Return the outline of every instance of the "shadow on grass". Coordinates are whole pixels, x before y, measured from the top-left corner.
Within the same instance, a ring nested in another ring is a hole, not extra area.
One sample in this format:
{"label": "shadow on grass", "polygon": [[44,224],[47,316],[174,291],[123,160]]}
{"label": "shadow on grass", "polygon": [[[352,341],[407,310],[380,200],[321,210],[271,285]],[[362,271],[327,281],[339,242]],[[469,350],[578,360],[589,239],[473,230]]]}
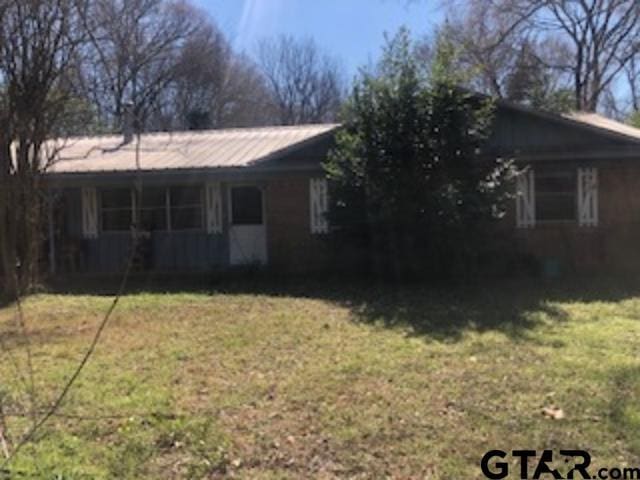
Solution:
{"label": "shadow on grass", "polygon": [[640,458],[640,367],[635,366],[615,369],[611,374],[611,399],[608,418],[611,430],[623,440],[627,448],[637,459]]}
{"label": "shadow on grass", "polygon": [[[543,320],[559,322],[566,320],[566,313],[555,303],[572,302],[618,301],[640,295],[640,280],[635,277],[600,277],[596,278],[576,277],[543,281],[539,279],[488,280],[471,284],[407,284],[373,283],[361,278],[284,278],[255,273],[251,275],[222,276],[214,278],[210,276],[140,275],[133,276],[128,285],[127,294],[193,292],[212,294],[248,294],[325,300],[349,308],[356,322],[380,325],[390,328],[407,327],[413,335],[424,336],[440,341],[458,341],[466,331],[500,331],[513,338],[523,337]],[[117,282],[102,278],[84,278],[80,281],[76,279],[57,282],[52,289],[55,293],[70,294],[113,295],[117,289]]]}

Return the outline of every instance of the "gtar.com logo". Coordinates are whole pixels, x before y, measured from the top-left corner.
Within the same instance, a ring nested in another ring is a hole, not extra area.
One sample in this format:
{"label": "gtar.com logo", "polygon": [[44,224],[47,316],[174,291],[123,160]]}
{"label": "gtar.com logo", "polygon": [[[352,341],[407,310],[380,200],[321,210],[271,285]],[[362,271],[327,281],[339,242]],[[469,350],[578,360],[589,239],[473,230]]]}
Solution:
{"label": "gtar.com logo", "polygon": [[[591,455],[583,450],[559,450],[559,456],[566,467],[562,472],[558,469],[551,466],[554,461],[554,453],[551,449],[540,452],[533,450],[512,450],[510,456],[517,461],[509,462],[509,453],[499,450],[492,450],[483,455],[480,465],[482,472],[486,478],[494,480],[507,479],[535,480],[543,478],[547,479],[551,478],[561,480],[565,479],[570,480],[578,479],[589,480],[640,480],[640,468],[619,467],[605,468],[599,468],[596,472],[589,469],[591,462]],[[510,464],[514,464],[514,468],[510,469]]]}

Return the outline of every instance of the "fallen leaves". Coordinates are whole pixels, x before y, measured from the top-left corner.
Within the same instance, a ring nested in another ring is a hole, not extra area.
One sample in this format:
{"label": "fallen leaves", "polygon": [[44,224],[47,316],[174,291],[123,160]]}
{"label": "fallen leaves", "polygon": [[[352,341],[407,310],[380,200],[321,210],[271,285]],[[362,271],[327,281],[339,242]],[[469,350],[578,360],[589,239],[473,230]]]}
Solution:
{"label": "fallen leaves", "polygon": [[563,410],[560,408],[556,406],[550,406],[548,407],[544,407],[542,410],[542,414],[547,418],[549,418],[555,420],[560,420],[565,418],[565,414]]}

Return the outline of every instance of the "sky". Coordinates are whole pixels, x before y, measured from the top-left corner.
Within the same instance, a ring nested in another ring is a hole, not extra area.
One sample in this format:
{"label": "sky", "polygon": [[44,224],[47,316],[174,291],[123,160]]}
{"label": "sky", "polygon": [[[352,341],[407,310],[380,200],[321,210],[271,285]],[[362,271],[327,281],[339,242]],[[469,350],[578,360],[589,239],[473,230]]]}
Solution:
{"label": "sky", "polygon": [[359,67],[369,64],[378,58],[385,32],[393,34],[402,26],[407,26],[416,38],[432,30],[443,15],[441,8],[435,7],[436,2],[428,0],[220,0],[193,0],[195,4],[209,13],[237,50],[251,55],[255,53],[257,44],[261,38],[282,34],[289,34],[295,37],[313,37],[320,47],[338,59],[350,77],[356,74]]}

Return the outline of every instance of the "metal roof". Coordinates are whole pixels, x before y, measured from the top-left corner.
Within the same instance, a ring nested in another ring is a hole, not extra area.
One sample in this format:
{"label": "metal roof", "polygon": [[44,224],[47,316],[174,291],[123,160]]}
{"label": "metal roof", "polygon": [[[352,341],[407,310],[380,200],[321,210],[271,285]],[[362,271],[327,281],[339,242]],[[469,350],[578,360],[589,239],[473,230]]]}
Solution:
{"label": "metal roof", "polygon": [[336,124],[249,128],[142,134],[139,149],[139,166],[136,162],[137,143],[135,139],[128,144],[122,145],[123,136],[74,137],[56,144],[54,148],[60,149],[55,161],[47,168],[47,172],[52,173],[123,172],[139,170],[146,171],[184,169],[200,169],[230,167],[248,167],[279,156],[339,128]]}
{"label": "metal roof", "polygon": [[640,129],[634,127],[611,119],[595,113],[585,112],[573,112],[564,115],[564,117],[574,121],[614,133],[635,139],[640,140]]}

